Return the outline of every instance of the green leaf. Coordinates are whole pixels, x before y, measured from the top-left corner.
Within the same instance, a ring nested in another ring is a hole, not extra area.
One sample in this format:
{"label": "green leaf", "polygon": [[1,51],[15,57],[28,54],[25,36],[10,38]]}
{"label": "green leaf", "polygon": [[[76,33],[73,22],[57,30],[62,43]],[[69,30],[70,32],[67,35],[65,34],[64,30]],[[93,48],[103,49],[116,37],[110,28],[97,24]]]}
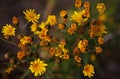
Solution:
{"label": "green leaf", "polygon": [[31,73],[29,69],[27,69],[27,71],[22,75],[20,79],[23,79]]}

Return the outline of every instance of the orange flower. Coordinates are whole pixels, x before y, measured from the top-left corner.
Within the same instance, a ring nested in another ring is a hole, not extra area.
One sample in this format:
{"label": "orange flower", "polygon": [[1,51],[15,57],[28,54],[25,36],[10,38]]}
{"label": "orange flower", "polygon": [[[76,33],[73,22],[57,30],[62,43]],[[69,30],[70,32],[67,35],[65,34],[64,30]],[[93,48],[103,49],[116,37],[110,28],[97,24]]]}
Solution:
{"label": "orange flower", "polygon": [[27,46],[21,43],[19,43],[18,46],[22,51],[26,51],[27,50]]}
{"label": "orange flower", "polygon": [[91,25],[91,28],[89,30],[90,37],[93,38],[95,36],[102,36],[107,33],[105,25],[101,24],[97,24],[95,25]]}
{"label": "orange flower", "polygon": [[80,40],[78,44],[78,47],[82,53],[85,53],[86,52],[86,48],[88,44],[88,40],[84,39],[85,40]]}
{"label": "orange flower", "polygon": [[32,39],[31,36],[24,36],[24,37],[20,39],[20,42],[25,45],[25,44],[29,44],[32,43]]}
{"label": "orange flower", "polygon": [[74,7],[80,8],[82,4],[82,1],[80,0],[76,0],[74,4],[76,6]]}
{"label": "orange flower", "polygon": [[85,10],[84,14],[83,15],[84,18],[89,18],[90,17],[90,13],[89,10]]}
{"label": "orange flower", "polygon": [[63,59],[69,59],[69,54],[64,54],[63,57]]}
{"label": "orange flower", "polygon": [[79,51],[78,47],[74,47],[76,48],[73,48],[73,54],[78,55],[79,55]]}
{"label": "orange flower", "polygon": [[64,10],[63,10],[60,12],[60,16],[63,18],[67,18],[68,16],[67,17],[67,12]]}
{"label": "orange flower", "polygon": [[60,45],[66,46],[64,45],[66,45],[66,41],[67,40],[63,39],[60,41]]}
{"label": "orange flower", "polygon": [[104,3],[98,3],[96,7],[97,11],[98,9],[99,14],[100,14],[104,13],[105,9],[106,9],[106,7]]}
{"label": "orange flower", "polygon": [[75,31],[76,31],[77,25],[76,23],[72,23],[71,26],[71,28]]}
{"label": "orange flower", "polygon": [[22,60],[24,58],[25,54],[24,52],[19,51],[17,54],[17,58],[20,60]]}
{"label": "orange flower", "polygon": [[89,10],[90,8],[90,3],[88,2],[84,2],[83,7],[86,9],[84,10]]}
{"label": "orange flower", "polygon": [[51,56],[52,54],[52,57],[55,53],[55,48],[53,46],[52,48],[50,48],[49,52]]}
{"label": "orange flower", "polygon": [[103,44],[104,43],[104,39],[101,37],[98,38],[98,43],[101,44]]}
{"label": "orange flower", "polygon": [[16,25],[17,25],[19,21],[18,22],[18,18],[14,16],[12,19],[12,23]]}
{"label": "orange flower", "polygon": [[66,28],[66,25],[64,24],[59,24],[58,26],[59,30],[60,28],[61,30]]}
{"label": "orange flower", "polygon": [[79,56],[75,56],[74,58],[76,62],[80,63],[81,62],[81,58]]}
{"label": "orange flower", "polygon": [[96,53],[97,54],[98,54],[102,52],[102,48],[98,46],[95,47]]}
{"label": "orange flower", "polygon": [[75,33],[74,32],[73,28],[69,27],[71,28],[68,28],[67,32],[71,35]]}
{"label": "orange flower", "polygon": [[44,39],[47,35],[48,29],[44,28],[40,31],[39,37],[40,39]]}

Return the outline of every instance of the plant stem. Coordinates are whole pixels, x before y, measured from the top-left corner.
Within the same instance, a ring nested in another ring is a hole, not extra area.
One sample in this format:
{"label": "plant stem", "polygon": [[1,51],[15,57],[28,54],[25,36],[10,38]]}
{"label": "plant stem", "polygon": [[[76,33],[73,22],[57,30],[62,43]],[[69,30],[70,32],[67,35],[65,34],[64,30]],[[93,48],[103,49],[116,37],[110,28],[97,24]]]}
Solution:
{"label": "plant stem", "polygon": [[8,41],[0,37],[0,41],[1,40],[9,44],[10,44],[14,45],[18,47],[15,43],[11,42]]}

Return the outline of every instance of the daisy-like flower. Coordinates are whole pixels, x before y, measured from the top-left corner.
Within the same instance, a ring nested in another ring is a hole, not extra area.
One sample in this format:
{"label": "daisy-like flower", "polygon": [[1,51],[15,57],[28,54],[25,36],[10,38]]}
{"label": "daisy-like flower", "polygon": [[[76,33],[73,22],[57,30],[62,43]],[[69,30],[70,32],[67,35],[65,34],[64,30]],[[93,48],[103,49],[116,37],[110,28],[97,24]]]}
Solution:
{"label": "daisy-like flower", "polygon": [[31,36],[24,36],[24,37],[20,39],[21,44],[23,44],[23,45],[32,43],[32,39]]}
{"label": "daisy-like flower", "polygon": [[102,52],[102,48],[98,46],[95,47],[96,54],[98,54]]}
{"label": "daisy-like flower", "polygon": [[41,22],[41,25],[40,23],[39,28],[44,29],[46,25],[45,22]]}
{"label": "daisy-like flower", "polygon": [[90,8],[90,2],[84,2],[83,7],[86,9],[84,10],[89,10]]}
{"label": "daisy-like flower", "polygon": [[94,66],[91,64],[86,64],[84,67],[84,68],[83,72],[84,76],[88,76],[90,79],[93,75],[94,77],[95,72],[94,71]]}
{"label": "daisy-like flower", "polygon": [[56,24],[57,23],[56,18],[56,16],[54,15],[49,15],[47,19],[47,22],[46,23],[51,25],[52,26]]}
{"label": "daisy-like flower", "polygon": [[67,18],[67,12],[64,10],[63,9],[60,13],[60,16],[63,18]]}
{"label": "daisy-like flower", "polygon": [[63,59],[69,59],[70,58],[69,54],[64,54],[63,57]]}
{"label": "daisy-like flower", "polygon": [[37,27],[37,23],[33,23],[30,27],[32,32],[35,32],[36,31],[38,26]]}
{"label": "daisy-like flower", "polygon": [[12,66],[9,67],[4,71],[9,74],[14,70]]}
{"label": "daisy-like flower", "polygon": [[104,3],[98,3],[96,7],[97,11],[98,9],[99,14],[100,14],[104,13],[105,9],[106,9],[106,7]]}
{"label": "daisy-like flower", "polygon": [[38,22],[39,17],[40,19],[40,14],[36,14],[34,9],[30,9],[30,10],[23,11],[23,12],[25,15],[26,20],[28,20],[30,22]]}
{"label": "daisy-like flower", "polygon": [[58,25],[59,30],[60,29],[61,30],[66,28],[66,25],[61,23]]}
{"label": "daisy-like flower", "polygon": [[91,25],[91,29],[89,30],[90,32],[90,37],[92,37],[91,34],[94,36],[102,36],[107,33],[105,25],[101,24],[99,25]]}
{"label": "daisy-like flower", "polygon": [[43,62],[45,61],[42,61],[39,59],[34,60],[36,61],[30,62],[30,67],[29,68],[32,73],[34,73],[34,77],[35,76],[41,75],[46,72],[46,68],[47,64],[45,63]]}
{"label": "daisy-like flower", "polygon": [[41,39],[45,39],[45,37],[46,37],[48,33],[48,29],[47,28],[43,28],[40,32],[39,37]]}
{"label": "daisy-like flower", "polygon": [[86,48],[88,45],[88,40],[84,39],[85,40],[80,40],[78,43],[78,47],[81,52],[81,53],[85,53],[86,52]]}
{"label": "daisy-like flower", "polygon": [[16,27],[15,29],[12,25],[8,24],[5,24],[7,25],[3,26],[2,31],[3,35],[6,36],[15,36],[15,31]]}
{"label": "daisy-like flower", "polygon": [[74,11],[74,15],[73,13],[70,19],[71,20],[72,20],[80,24],[87,21],[89,16],[85,18],[82,17],[85,15],[86,11],[84,10],[80,11],[81,12]]}
{"label": "daisy-like flower", "polygon": [[25,52],[19,51],[17,54],[17,58],[20,60],[22,60],[24,58],[25,54]]}
{"label": "daisy-like flower", "polygon": [[80,57],[76,55],[74,58],[76,62],[80,63],[81,62],[81,58]]}
{"label": "daisy-like flower", "polygon": [[74,7],[80,8],[82,4],[82,1],[80,0],[76,0],[74,4],[76,6]]}
{"label": "daisy-like flower", "polygon": [[98,38],[98,43],[101,44],[103,44],[104,43],[104,39],[101,37]]}

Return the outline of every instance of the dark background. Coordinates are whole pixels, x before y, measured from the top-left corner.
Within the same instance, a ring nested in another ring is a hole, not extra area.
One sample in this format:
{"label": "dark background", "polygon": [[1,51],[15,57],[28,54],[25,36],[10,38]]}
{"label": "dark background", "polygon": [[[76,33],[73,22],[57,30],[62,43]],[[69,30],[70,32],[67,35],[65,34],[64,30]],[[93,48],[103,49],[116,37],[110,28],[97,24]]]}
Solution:
{"label": "dark background", "polygon": [[[102,73],[98,74],[98,78],[97,75],[95,79],[120,79],[120,4],[119,6],[120,2],[119,0],[83,0],[86,1],[100,1],[105,2],[106,5],[107,3],[107,8],[105,8],[110,10],[105,14],[108,14],[109,16],[109,21],[106,22],[107,25],[113,28],[111,31],[113,33],[108,33],[108,36],[105,36],[105,41],[106,39],[104,46],[105,50],[104,51],[105,53],[100,56],[99,57],[99,61]],[[54,14],[58,15],[60,13],[56,13],[63,9],[67,10],[71,9],[74,3],[74,0],[56,0],[56,2],[54,3],[50,2],[47,0],[0,0],[0,31],[1,31],[2,27],[7,23],[10,24],[13,16],[17,16],[19,19],[20,23],[20,27],[22,27],[24,24],[24,16],[23,11],[25,11],[27,9],[35,9],[36,12],[41,14],[40,21],[45,21],[46,19],[46,15],[50,14]],[[0,41],[0,62],[3,62],[4,60],[4,55],[7,51],[12,52],[16,52],[17,48],[13,45],[11,45],[1,40]],[[0,33],[0,37],[3,37],[1,33],[1,32]]]}

